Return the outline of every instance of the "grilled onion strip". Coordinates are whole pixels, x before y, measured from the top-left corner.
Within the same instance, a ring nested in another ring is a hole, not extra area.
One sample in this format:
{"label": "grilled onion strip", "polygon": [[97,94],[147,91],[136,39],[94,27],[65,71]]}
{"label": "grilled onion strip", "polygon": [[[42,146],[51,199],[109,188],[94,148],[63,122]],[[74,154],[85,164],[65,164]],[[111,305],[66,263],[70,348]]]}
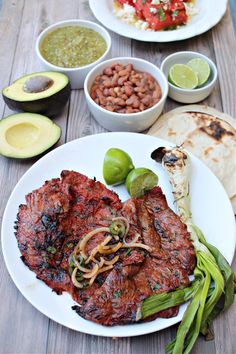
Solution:
{"label": "grilled onion strip", "polygon": [[[150,252],[151,248],[144,244],[137,242],[140,237],[140,233],[136,233],[132,241],[130,242],[126,242],[126,237],[129,231],[129,224],[128,220],[123,216],[112,218],[112,222],[120,222],[124,224],[125,232],[124,231],[122,242],[121,240],[121,236],[111,234],[111,228],[105,227],[100,227],[93,230],[84,235],[80,241],[77,244],[71,256],[75,267],[72,273],[71,278],[73,283],[75,287],[81,289],[85,286],[91,286],[95,280],[98,275],[109,270],[113,269],[114,265],[119,259],[119,255],[114,256],[111,260],[107,260],[101,256],[99,260],[94,257],[99,253],[101,255],[109,255],[113,254],[122,248],[142,248]],[[99,233],[109,233],[110,235],[105,238],[100,244],[93,248],[89,255],[86,254],[85,249],[88,242],[92,237]],[[80,271],[81,282],[77,280],[76,276],[78,271]],[[108,244],[113,239],[120,241],[115,244]],[[85,285],[83,283],[84,279],[89,279],[89,283]],[[78,261],[77,257],[82,257],[83,263]],[[84,264],[93,266],[88,268],[83,266]]]}

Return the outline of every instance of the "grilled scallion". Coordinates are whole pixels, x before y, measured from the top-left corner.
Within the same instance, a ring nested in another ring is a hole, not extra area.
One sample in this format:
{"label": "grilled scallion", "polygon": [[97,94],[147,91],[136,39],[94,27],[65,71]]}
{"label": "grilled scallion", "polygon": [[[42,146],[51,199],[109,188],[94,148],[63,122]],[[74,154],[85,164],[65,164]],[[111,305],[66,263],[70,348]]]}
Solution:
{"label": "grilled scallion", "polygon": [[164,148],[159,148],[152,153],[151,157],[158,162],[161,162],[163,167],[167,171],[172,188],[175,201],[179,215],[183,223],[185,223],[190,234],[196,253],[197,263],[194,272],[194,280],[186,289],[180,289],[167,293],[163,293],[157,294],[143,301],[141,309],[141,318],[144,318],[159,311],[185,302],[191,299],[177,332],[176,338],[166,347],[167,353],[179,354],[183,353],[185,354],[190,353],[200,332],[208,338],[211,333],[211,325],[215,317],[222,311],[226,309],[233,303],[234,297],[234,282],[235,276],[230,266],[224,257],[217,248],[207,242],[202,232],[192,221],[191,214],[189,190],[189,184],[191,168],[190,159],[186,152],[179,148],[175,148],[168,150]]}

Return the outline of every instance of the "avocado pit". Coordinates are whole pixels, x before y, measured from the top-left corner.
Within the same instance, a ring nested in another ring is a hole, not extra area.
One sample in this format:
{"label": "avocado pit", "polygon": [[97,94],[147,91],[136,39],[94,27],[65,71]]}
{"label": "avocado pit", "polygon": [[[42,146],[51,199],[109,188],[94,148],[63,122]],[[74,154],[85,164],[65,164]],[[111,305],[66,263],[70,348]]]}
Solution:
{"label": "avocado pit", "polygon": [[41,75],[37,75],[39,76],[33,76],[28,79],[23,86],[23,88],[24,92],[31,93],[35,93],[42,92],[48,89],[53,85],[54,81],[48,77]]}
{"label": "avocado pit", "polygon": [[10,109],[17,111],[22,111],[34,113],[40,113],[49,117],[54,117],[60,114],[69,100],[71,89],[69,79],[65,74],[57,72],[37,72],[23,76],[14,82],[9,86],[4,88],[2,92],[3,98]]}

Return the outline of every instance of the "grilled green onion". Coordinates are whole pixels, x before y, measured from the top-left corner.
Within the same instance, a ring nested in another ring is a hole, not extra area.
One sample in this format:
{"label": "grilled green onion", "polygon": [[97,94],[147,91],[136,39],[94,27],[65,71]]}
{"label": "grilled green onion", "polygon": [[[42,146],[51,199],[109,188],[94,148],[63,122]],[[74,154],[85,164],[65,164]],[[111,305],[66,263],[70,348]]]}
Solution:
{"label": "grilled green onion", "polygon": [[[158,162],[162,162],[163,167],[167,171],[171,185],[173,190],[173,194],[179,215],[183,223],[185,223],[190,234],[195,249],[197,260],[197,264],[194,273],[195,279],[189,287],[182,290],[178,289],[172,292],[157,294],[143,301],[141,311],[142,318],[166,308],[178,305],[191,299],[177,332],[176,338],[166,347],[167,353],[179,354],[183,353],[188,354],[193,347],[200,332],[204,335],[209,337],[211,326],[214,319],[221,311],[225,310],[233,303],[234,297],[234,274],[229,264],[217,248],[206,242],[204,235],[198,227],[192,223],[191,215],[189,189],[190,167],[190,157],[180,148],[175,148],[168,150],[164,148],[159,148],[152,153],[151,157]],[[164,297],[165,301],[163,305],[161,302]],[[198,279],[199,283],[195,283]]]}

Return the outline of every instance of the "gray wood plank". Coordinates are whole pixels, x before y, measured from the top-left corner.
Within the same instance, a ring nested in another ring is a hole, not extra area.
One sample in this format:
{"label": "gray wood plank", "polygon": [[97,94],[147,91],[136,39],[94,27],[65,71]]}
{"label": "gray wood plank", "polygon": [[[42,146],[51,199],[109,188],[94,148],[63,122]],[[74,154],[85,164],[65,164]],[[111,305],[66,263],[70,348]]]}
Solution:
{"label": "gray wood plank", "polygon": [[[0,292],[3,303],[0,313],[0,354],[39,354],[43,353],[58,354],[62,353],[101,354],[111,353],[126,354],[149,354],[164,353],[164,347],[175,335],[177,326],[150,335],[131,338],[112,339],[85,335],[66,328],[48,319],[30,305],[17,290],[9,277],[0,252]],[[17,2],[5,1],[0,13],[1,24],[0,35],[0,65],[2,72],[2,85],[7,85],[10,81],[26,73],[41,69],[40,64],[36,57],[33,48],[37,36],[46,26],[62,19],[79,18],[95,20],[89,9],[87,0],[72,0],[68,1],[60,0],[48,0],[35,1],[25,0],[25,7],[23,8],[24,1],[18,0]],[[150,60],[159,66],[164,57],[175,51],[182,50],[195,50],[199,51],[215,60],[220,72],[218,84],[213,93],[204,103],[235,115],[235,54],[235,41],[233,37],[232,24],[228,13],[222,22],[212,31],[191,40],[173,43],[155,44],[132,41],[132,48],[130,40],[111,33],[113,42],[112,51],[112,56],[128,56],[132,55]],[[62,126],[63,133],[59,144],[79,137],[104,131],[91,116],[87,108],[82,90],[77,90],[72,93],[70,104],[56,121]],[[221,316],[215,323],[215,342],[205,342],[203,338],[199,339],[193,351],[194,354],[206,354],[221,353],[232,354],[236,353],[235,339],[236,333],[236,308],[235,304],[229,311]],[[1,200],[0,211],[1,216],[7,200],[13,187],[22,175],[37,158],[32,161],[18,161],[10,160],[0,157],[0,179],[1,183],[0,196]],[[0,99],[0,115],[13,113],[4,107],[3,101]],[[178,106],[174,101],[168,100],[165,111]],[[10,14],[15,26],[9,26]],[[13,339],[9,340],[9,332]],[[231,78],[225,82],[225,77]]]}
{"label": "gray wood plank", "polygon": [[[1,276],[0,293],[5,305],[1,309],[1,318],[0,353],[3,347],[3,354],[32,354],[40,354],[46,352],[48,328],[49,320],[27,302],[15,287],[8,274],[1,253],[0,272]],[[8,80],[12,81],[22,75],[30,72],[42,70],[33,48],[38,35],[44,28],[50,24],[52,12],[55,16],[53,22],[55,22],[62,18],[66,8],[70,8],[68,4],[64,6],[62,0],[58,9],[55,2],[40,1],[33,2],[26,0],[22,16],[19,10],[15,12],[12,8],[14,2],[5,1],[3,5],[8,7],[4,10],[4,16],[10,20],[9,14],[11,14],[15,20],[15,26],[11,26],[18,35],[18,40],[14,53],[11,53],[11,46],[9,52],[9,58],[5,55],[0,57],[1,63],[1,68],[5,69],[8,63],[12,63],[12,70],[9,74]],[[6,202],[15,184],[24,173],[38,158],[32,160],[26,161],[9,160],[1,156],[0,161],[1,166],[0,175],[1,185],[4,185],[0,192],[1,200],[0,210],[2,215]],[[68,108],[55,120],[61,125],[63,132],[59,144],[64,143],[66,131]],[[12,41],[13,49],[14,45],[13,35],[11,32],[6,37],[6,42]],[[7,32],[4,27],[1,27],[1,39]],[[14,113],[5,107],[4,116]],[[14,333],[14,340],[9,340],[8,333]],[[37,325],[33,326],[34,320]]]}
{"label": "gray wood plank", "polygon": [[[14,58],[14,55],[18,39],[18,32],[22,17],[22,13],[24,6],[24,0],[20,0],[15,2],[4,1],[0,10],[0,22],[1,26],[0,35],[0,52],[1,74],[1,88],[9,85],[11,74],[12,66]],[[0,101],[0,117],[2,117],[4,110],[5,105],[2,99]],[[14,26],[11,25],[11,18],[14,18]],[[9,16],[10,13],[12,17]]]}
{"label": "gray wood plank", "polygon": [[219,24],[212,31],[213,40],[215,52],[216,60],[219,76],[220,86],[222,97],[222,105],[225,112],[231,115],[236,118],[236,107],[235,103],[236,91],[236,73],[235,69],[236,65],[236,42],[233,30],[233,27],[229,9],[228,7],[227,13]]}

